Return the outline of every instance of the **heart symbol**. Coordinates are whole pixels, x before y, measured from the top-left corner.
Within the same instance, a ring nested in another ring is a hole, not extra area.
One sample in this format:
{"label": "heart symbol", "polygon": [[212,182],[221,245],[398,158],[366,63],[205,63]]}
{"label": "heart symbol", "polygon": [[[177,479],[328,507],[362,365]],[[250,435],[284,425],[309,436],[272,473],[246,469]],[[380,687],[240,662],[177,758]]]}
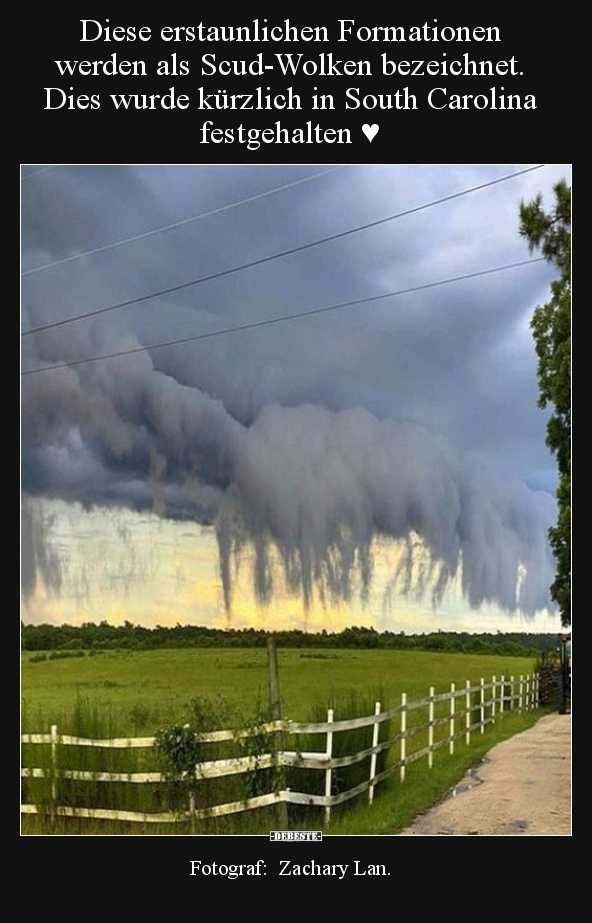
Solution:
{"label": "heart symbol", "polygon": [[361,127],[364,133],[370,142],[374,139],[379,130],[379,124],[368,125],[370,124],[365,124]]}

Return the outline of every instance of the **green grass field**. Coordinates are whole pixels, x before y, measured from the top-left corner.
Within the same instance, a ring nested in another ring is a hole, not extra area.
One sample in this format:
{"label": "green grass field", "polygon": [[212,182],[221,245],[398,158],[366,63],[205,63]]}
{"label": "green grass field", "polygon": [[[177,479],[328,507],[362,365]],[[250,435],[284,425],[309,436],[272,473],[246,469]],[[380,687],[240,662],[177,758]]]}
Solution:
{"label": "green grass field", "polygon": [[[191,719],[193,702],[203,697],[222,699],[248,718],[267,708],[267,651],[259,649],[177,649],[173,650],[105,652],[97,656],[30,662],[31,653],[23,654],[22,673],[23,722],[27,731],[46,731],[52,723],[58,723],[62,732],[78,698],[108,711],[111,725],[121,734],[150,734],[164,725]],[[480,677],[526,674],[533,671],[534,659],[509,657],[387,650],[323,650],[279,650],[280,677],[284,716],[294,720],[305,720],[313,710],[328,705],[331,699],[343,699],[353,690],[360,695],[382,697],[392,706],[399,703],[402,691],[411,699],[423,698],[432,684],[440,692],[447,691],[451,683],[478,682]]]}
{"label": "green grass field", "polygon": [[[263,649],[181,649],[138,652],[110,652],[99,655],[31,662],[32,653],[22,655],[23,726],[26,731],[48,732],[50,724],[57,724],[60,732],[96,737],[120,735],[150,735],[159,728],[186,721],[198,727],[242,727],[267,710],[267,654]],[[437,692],[446,692],[454,681],[460,690],[467,681],[532,673],[535,661],[526,658],[383,650],[304,651],[291,649],[278,652],[284,716],[298,720],[324,720],[326,706],[335,705],[335,719],[371,714],[376,697],[388,708],[398,704],[403,691],[411,701],[425,698],[431,685]],[[416,813],[432,804],[497,742],[531,725],[542,712],[513,710],[487,726],[485,734],[474,733],[469,747],[460,736],[452,758],[446,746],[436,753],[433,771],[427,770],[424,758],[410,766],[404,786],[395,775],[384,784],[371,809],[364,794],[334,813],[333,824],[324,832],[389,834],[401,829]],[[69,804],[149,812],[163,810],[154,787],[99,783],[61,784],[58,803]],[[188,834],[186,825],[160,826],[72,819],[40,821],[35,817],[23,818],[23,834],[84,835],[118,834],[135,835]],[[123,772],[157,769],[154,753],[142,750],[98,750],[91,748],[69,748],[67,768]],[[276,826],[273,809],[261,809],[208,823],[202,833],[262,833]],[[242,776],[216,782],[213,804],[239,800],[254,793],[244,788],[254,781]],[[408,714],[408,755],[425,746],[427,730],[412,734],[426,719],[426,706]],[[334,749],[340,743],[344,752],[356,752],[370,745],[371,729],[334,735]],[[317,829],[323,823],[321,810],[291,811],[290,826]],[[295,776],[288,781],[293,791],[324,791],[324,772],[314,771],[304,780]],[[50,748],[26,743],[23,755],[24,765],[47,765]],[[50,782],[25,784],[24,800],[44,803]],[[351,770],[362,774],[344,783],[347,789],[367,778],[367,760]],[[294,738],[296,750],[318,749],[319,739],[314,735],[311,740]],[[449,702],[436,704],[436,718],[448,716]],[[443,739],[448,732],[448,720],[436,727],[436,740]],[[387,736],[397,732],[397,719],[382,729]],[[221,749],[206,758],[223,758],[234,754]],[[397,746],[388,753],[388,763],[397,759]],[[464,698],[457,700],[459,712],[464,706]],[[478,707],[471,720],[479,720]],[[479,706],[475,695],[470,707]],[[461,734],[464,720],[459,714]]]}

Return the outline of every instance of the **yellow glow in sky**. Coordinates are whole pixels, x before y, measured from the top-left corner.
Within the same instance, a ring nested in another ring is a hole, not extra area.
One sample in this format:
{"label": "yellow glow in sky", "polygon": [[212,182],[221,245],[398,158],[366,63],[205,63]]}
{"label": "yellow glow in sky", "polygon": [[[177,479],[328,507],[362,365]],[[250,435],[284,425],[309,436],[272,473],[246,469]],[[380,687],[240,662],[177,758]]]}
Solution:
{"label": "yellow glow in sky", "polygon": [[218,627],[253,627],[336,631],[353,624],[409,633],[439,630],[462,631],[558,631],[559,618],[542,611],[532,620],[518,614],[510,616],[493,607],[472,611],[463,600],[458,585],[452,586],[436,610],[429,600],[408,600],[390,586],[400,551],[393,543],[376,542],[374,548],[374,581],[366,607],[357,599],[346,604],[322,606],[317,598],[307,612],[300,599],[279,590],[269,607],[262,606],[255,599],[247,566],[242,566],[235,579],[233,613],[225,612],[213,529],[192,523],[165,521],[150,513],[139,514],[127,510],[85,509],[58,501],[42,501],[45,513],[53,518],[48,540],[59,554],[62,567],[62,587],[57,596],[39,580],[31,597],[23,603],[23,619],[27,622],[73,623],[104,620],[119,625],[126,619],[149,627],[157,625],[196,624]]}

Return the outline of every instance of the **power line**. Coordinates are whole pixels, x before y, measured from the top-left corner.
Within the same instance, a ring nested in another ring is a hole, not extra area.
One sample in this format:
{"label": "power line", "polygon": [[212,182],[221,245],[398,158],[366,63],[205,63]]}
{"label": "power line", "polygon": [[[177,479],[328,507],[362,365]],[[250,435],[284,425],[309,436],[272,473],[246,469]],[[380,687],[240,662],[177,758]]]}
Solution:
{"label": "power line", "polygon": [[478,271],[374,296],[349,301],[273,318],[257,321],[178,339],[120,351],[29,370],[22,372],[22,376],[35,374],[131,355],[156,349],[179,345],[196,341],[210,339],[227,334],[259,328],[298,319],[322,314],[357,305],[365,304],[457,282],[484,276],[544,261],[544,257],[539,257],[485,270]]}
{"label": "power line", "polygon": [[339,165],[328,170],[313,174],[289,183],[281,185],[238,201],[166,225],[80,253],[21,272],[21,276],[26,276],[43,271],[47,269],[119,247],[199,220],[263,198],[347,168],[352,165]]}
{"label": "power line", "polygon": [[62,164],[52,164],[54,165],[49,165],[41,169],[25,175],[21,176],[21,182],[29,179],[46,173],[59,168]]}
{"label": "power line", "polygon": [[379,226],[394,220],[458,198],[473,192],[496,185],[518,176],[542,168],[546,164],[539,164],[460,191],[386,217],[301,245],[224,270],[164,289],[72,317],[38,326],[23,332],[22,337],[76,322],[83,319],[101,315],[115,310],[144,302],[165,295],[170,294],[250,268],[261,265],[286,256],[306,251],[327,242],[339,240],[358,232]]}

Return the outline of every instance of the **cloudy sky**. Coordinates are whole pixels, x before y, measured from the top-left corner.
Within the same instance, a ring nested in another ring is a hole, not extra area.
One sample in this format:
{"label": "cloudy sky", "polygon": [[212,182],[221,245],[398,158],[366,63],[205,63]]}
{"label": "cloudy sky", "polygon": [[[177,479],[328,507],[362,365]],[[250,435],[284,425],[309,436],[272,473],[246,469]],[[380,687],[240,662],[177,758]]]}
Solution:
{"label": "cloudy sky", "polygon": [[[545,299],[553,270],[538,264],[288,322],[23,377],[23,617],[30,621],[123,620],[157,623],[257,624],[337,628],[360,622],[394,630],[556,628],[559,622],[546,609],[552,567],[545,536],[554,515],[555,466],[544,444],[546,414],[537,408],[536,361],[528,325],[534,306]],[[22,185],[22,329],[29,329],[210,275],[454,193],[529,165],[387,165],[353,165],[332,171],[328,165],[256,166],[189,165],[25,166]],[[357,234],[131,306],[23,338],[23,370],[42,368],[403,289],[525,259],[529,252],[518,234],[518,202],[570,175],[569,165],[554,165]],[[205,217],[114,247],[106,246],[198,215]]]}

